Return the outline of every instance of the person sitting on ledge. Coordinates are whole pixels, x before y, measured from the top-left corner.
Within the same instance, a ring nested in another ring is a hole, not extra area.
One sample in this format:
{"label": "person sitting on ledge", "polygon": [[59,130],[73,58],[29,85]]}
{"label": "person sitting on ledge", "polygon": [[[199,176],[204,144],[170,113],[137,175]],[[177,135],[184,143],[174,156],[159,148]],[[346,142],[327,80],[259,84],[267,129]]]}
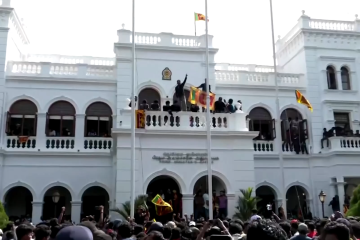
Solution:
{"label": "person sitting on ledge", "polygon": [[139,110],[149,110],[149,105],[147,104],[147,100],[144,99],[140,105],[139,108]]}
{"label": "person sitting on ledge", "polygon": [[151,110],[155,111],[159,111],[160,110],[160,106],[158,101],[156,99],[151,105]]}
{"label": "person sitting on ledge", "polygon": [[190,112],[199,112],[199,106],[195,105],[196,104],[191,104],[190,110],[192,111]]}

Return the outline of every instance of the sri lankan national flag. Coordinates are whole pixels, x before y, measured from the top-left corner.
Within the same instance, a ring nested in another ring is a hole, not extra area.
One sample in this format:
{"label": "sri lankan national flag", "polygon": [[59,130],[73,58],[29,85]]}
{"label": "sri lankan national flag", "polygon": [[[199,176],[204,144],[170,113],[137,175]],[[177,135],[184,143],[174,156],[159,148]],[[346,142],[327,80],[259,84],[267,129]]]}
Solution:
{"label": "sri lankan national flag", "polygon": [[306,106],[307,106],[308,109],[312,112],[313,112],[313,110],[312,106],[308,100],[299,92],[301,91],[295,90],[295,93],[297,102]]}
{"label": "sri lankan national flag", "polygon": [[206,21],[206,19],[205,15],[198,13],[194,13],[195,21]]}
{"label": "sri lankan national flag", "polygon": [[[190,93],[188,101],[192,104],[196,105],[200,105],[201,107],[206,108],[206,99],[207,93],[197,88],[192,86],[190,90]],[[209,93],[210,97],[210,110],[214,110],[215,96],[215,94],[211,93]]]}
{"label": "sri lankan national flag", "polygon": [[158,216],[162,216],[170,213],[173,212],[172,206],[168,203],[163,200],[160,195],[157,194],[152,201],[152,202],[155,206],[156,213]]}

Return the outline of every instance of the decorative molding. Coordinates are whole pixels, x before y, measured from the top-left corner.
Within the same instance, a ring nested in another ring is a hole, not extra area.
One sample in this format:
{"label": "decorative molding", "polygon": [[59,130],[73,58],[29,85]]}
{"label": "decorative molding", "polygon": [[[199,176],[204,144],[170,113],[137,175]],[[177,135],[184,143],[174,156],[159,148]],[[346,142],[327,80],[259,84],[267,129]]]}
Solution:
{"label": "decorative molding", "polygon": [[1,191],[2,195],[0,199],[4,202],[6,202],[5,199],[8,192],[12,189],[16,187],[23,187],[30,191],[30,192],[32,195],[33,199],[37,199],[36,193],[34,189],[29,185],[21,181],[16,181],[18,182],[14,182],[8,185]]}
{"label": "decorative molding", "polygon": [[105,84],[112,85],[116,85],[117,81],[115,76],[113,79],[96,78],[70,78],[52,77],[37,75],[31,76],[25,75],[27,76],[13,75],[6,75],[6,80],[26,81],[27,82],[31,81],[44,83],[44,82],[48,81],[49,82],[56,82],[63,83],[61,82],[68,83],[77,83],[84,84],[84,83],[100,85],[107,85]]}
{"label": "decorative molding", "polygon": [[344,62],[355,62],[356,60],[356,58],[354,57],[348,57],[332,56],[320,56],[318,57],[322,60],[329,60],[334,61],[338,60]]}
{"label": "decorative molding", "polygon": [[177,184],[181,193],[187,193],[186,186],[185,182],[182,179],[178,174],[165,168],[162,168],[164,169],[154,172],[147,177],[143,184],[143,190],[145,195],[147,191],[147,189],[152,180],[159,176],[168,176],[168,177],[173,179]]}

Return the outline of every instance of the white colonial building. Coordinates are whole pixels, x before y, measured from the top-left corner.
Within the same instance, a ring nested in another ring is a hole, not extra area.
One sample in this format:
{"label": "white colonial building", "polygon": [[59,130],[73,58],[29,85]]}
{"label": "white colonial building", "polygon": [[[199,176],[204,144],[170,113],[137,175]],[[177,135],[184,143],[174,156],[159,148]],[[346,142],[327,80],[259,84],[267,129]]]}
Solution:
{"label": "white colonial building", "polygon": [[[348,132],[359,130],[360,95],[359,91],[360,63],[360,18],[350,22],[312,19],[303,14],[289,34],[277,40],[278,77],[274,76],[272,66],[267,66],[214,63],[214,57],[218,50],[212,47],[212,36],[209,36],[210,52],[210,83],[217,98],[241,100],[243,112],[238,111],[233,114],[217,113],[213,115],[212,129],[213,184],[217,194],[224,189],[229,199],[228,208],[229,216],[233,215],[240,190],[253,187],[265,204],[271,202],[277,207],[286,201],[288,212],[297,212],[300,204],[304,214],[310,210],[314,216],[322,216],[318,194],[322,189],[328,197],[325,203],[325,215],[331,214],[331,207],[327,206],[331,198],[338,194],[343,205],[345,192],[350,195],[360,176],[360,138]],[[105,205],[107,211],[130,199],[131,186],[130,133],[130,110],[127,100],[130,96],[132,75],[131,48],[131,31],[125,29],[117,30],[118,40],[114,45],[114,58],[81,57],[57,55],[39,55],[29,54],[30,43],[19,19],[9,0],[3,0],[0,9],[0,93],[1,126],[0,143],[0,197],[9,216],[32,215],[33,222],[39,222],[41,216],[47,218],[54,217],[62,206],[66,206],[66,213],[77,223],[82,215],[93,214],[96,205]],[[183,213],[193,213],[194,194],[199,188],[206,189],[206,165],[195,159],[206,153],[206,128],[204,124],[205,115],[201,112],[178,112],[172,117],[165,111],[146,111],[146,127],[136,131],[136,194],[155,192],[160,188],[180,191],[183,196]],[[140,103],[145,99],[150,103],[156,100],[163,106],[168,102],[172,103],[176,81],[189,74],[185,87],[187,95],[191,86],[197,86],[205,81],[205,36],[182,36],[169,33],[136,33],[136,92]],[[296,153],[293,141],[288,141],[287,118],[298,119],[300,149]],[[294,92],[298,88],[310,101],[314,109],[312,113],[296,102]],[[276,109],[275,81],[278,82],[282,129],[275,129]],[[339,130],[337,135],[324,140],[322,149],[323,128],[329,129],[342,126],[347,132]],[[56,204],[53,200],[54,192],[60,195]],[[279,160],[279,152],[283,152],[283,166]],[[276,144],[276,138],[282,138],[283,145]],[[192,161],[181,160],[185,155]]]}

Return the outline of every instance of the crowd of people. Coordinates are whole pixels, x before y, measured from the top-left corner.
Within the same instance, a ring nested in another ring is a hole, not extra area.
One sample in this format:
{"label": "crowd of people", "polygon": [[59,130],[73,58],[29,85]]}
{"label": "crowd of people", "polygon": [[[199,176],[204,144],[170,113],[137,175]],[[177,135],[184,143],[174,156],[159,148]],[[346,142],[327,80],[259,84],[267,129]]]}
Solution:
{"label": "crowd of people", "polygon": [[173,214],[172,219],[160,222],[153,220],[148,211],[144,211],[144,208],[139,208],[134,219],[127,218],[127,220],[117,219],[114,220],[104,217],[104,208],[100,205],[100,217],[96,222],[93,216],[87,216],[78,224],[71,223],[63,219],[64,207],[58,219],[55,218],[48,221],[43,221],[35,226],[26,220],[13,222],[8,223],[6,227],[0,231],[0,239],[3,240],[80,240],[206,240],[225,238],[237,240],[326,240],[355,240],[360,239],[360,217],[351,217],[345,218],[340,212],[336,212],[329,218],[308,221],[300,219],[286,220],[282,213],[278,216],[272,212],[270,216],[266,218],[259,216],[255,208],[252,212],[253,214],[246,222],[239,219],[219,219],[207,220],[202,218],[195,220],[192,215],[190,218],[185,214],[182,218],[179,214]]}

